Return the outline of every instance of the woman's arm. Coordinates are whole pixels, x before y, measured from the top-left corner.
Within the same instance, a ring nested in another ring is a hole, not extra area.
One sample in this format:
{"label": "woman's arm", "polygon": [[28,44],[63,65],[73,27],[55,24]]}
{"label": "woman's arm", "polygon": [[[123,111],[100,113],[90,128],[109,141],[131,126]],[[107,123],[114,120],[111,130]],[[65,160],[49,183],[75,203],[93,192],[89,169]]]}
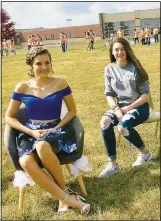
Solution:
{"label": "woman's arm", "polygon": [[[35,131],[33,135],[33,130],[30,129],[25,126],[19,122],[16,118],[17,113],[22,102],[21,99],[16,98],[14,99],[15,98],[11,99],[6,112],[5,117],[5,122],[11,126],[12,127],[19,131],[23,132],[31,136],[34,136],[35,138]],[[17,84],[14,90],[14,92],[19,93],[19,94],[24,93],[27,87],[27,84],[24,82],[22,82]],[[37,134],[36,135],[37,137]]]}
{"label": "woman's arm", "polygon": [[115,99],[111,96],[106,96],[106,99],[111,109],[115,109],[114,108],[116,105]]}
{"label": "woman's arm", "polygon": [[67,124],[76,114],[76,107],[72,94],[68,94],[70,95],[64,96],[63,100],[64,100],[67,107],[67,111],[68,110],[66,114],[59,124],[53,129],[55,129],[59,128]]}
{"label": "woman's arm", "polygon": [[11,100],[7,109],[7,111],[5,117],[5,122],[11,126],[12,127],[19,131],[24,132],[24,133],[36,138],[37,139],[38,139],[45,135],[47,133],[43,130],[34,130],[30,129],[19,122],[15,117],[22,102],[20,101],[16,101],[11,99]]}
{"label": "woman's arm", "polygon": [[123,113],[120,107],[119,108],[115,101],[113,97],[111,96],[106,96],[107,101],[109,105],[114,112],[119,122],[122,118],[123,117]]}
{"label": "woman's arm", "polygon": [[5,116],[5,122],[15,129],[23,132],[30,135],[31,134],[31,130],[23,125],[15,118],[19,108],[22,102],[20,101],[12,100],[12,98],[8,106]]}
{"label": "woman's arm", "polygon": [[[60,128],[61,127],[67,124],[76,114],[76,106],[74,100],[74,99],[70,90],[64,94],[63,99],[66,105],[67,111],[67,112],[64,117],[61,121],[54,129]],[[62,90],[68,87],[69,86],[65,79],[59,79],[60,84],[59,87]]]}
{"label": "woman's arm", "polygon": [[121,109],[123,113],[125,113],[130,110],[133,109],[134,109],[142,105],[147,102],[149,98],[149,94],[142,94],[137,100],[128,106],[122,107]]}

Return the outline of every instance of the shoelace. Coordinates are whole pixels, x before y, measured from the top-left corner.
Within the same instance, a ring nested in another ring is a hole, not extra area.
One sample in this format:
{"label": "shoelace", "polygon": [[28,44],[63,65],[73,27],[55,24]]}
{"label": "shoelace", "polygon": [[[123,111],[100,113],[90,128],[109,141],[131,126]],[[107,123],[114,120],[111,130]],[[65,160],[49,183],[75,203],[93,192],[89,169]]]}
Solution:
{"label": "shoelace", "polygon": [[108,164],[108,165],[104,171],[110,171],[111,169],[115,169],[115,165],[113,164]]}
{"label": "shoelace", "polygon": [[147,154],[139,153],[138,160],[143,160],[141,159],[146,160],[147,156],[146,158],[146,154],[148,156]]}

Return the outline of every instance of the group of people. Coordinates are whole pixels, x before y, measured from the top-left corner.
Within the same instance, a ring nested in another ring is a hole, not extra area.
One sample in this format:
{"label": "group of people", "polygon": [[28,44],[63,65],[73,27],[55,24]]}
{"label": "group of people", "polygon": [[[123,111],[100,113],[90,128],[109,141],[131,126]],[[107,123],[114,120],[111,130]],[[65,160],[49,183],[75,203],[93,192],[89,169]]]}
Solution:
{"label": "group of people", "polygon": [[60,39],[60,43],[62,52],[66,52],[68,43],[67,33],[66,35],[64,32],[60,32],[59,39]]}
{"label": "group of people", "polygon": [[119,31],[112,31],[110,34],[110,40],[112,40],[117,37],[124,37],[124,31],[122,27],[121,27],[117,30]]}
{"label": "group of people", "polygon": [[[61,151],[63,151],[69,154],[77,150],[76,139],[70,123],[73,118],[77,113],[72,91],[66,80],[55,76],[52,67],[52,59],[49,51],[41,47],[33,47],[29,49],[26,58],[26,62],[29,66],[31,71],[30,75],[31,79],[17,84],[14,90],[5,117],[5,122],[20,132],[17,137],[17,149],[19,158],[19,162],[22,168],[28,173],[32,180],[53,196],[57,197],[59,201],[58,213],[68,211],[69,207],[80,210],[82,215],[87,215],[90,210],[90,204],[83,202],[81,197],[72,190],[65,186],[60,163],[56,154]],[[105,149],[107,154],[107,165],[103,171],[97,176],[100,178],[112,176],[120,171],[120,167],[117,161],[116,146],[116,142],[114,130],[114,126],[117,126],[119,132],[122,136],[133,144],[140,152],[137,159],[132,165],[134,167],[146,165],[148,161],[152,159],[152,155],[144,143],[141,137],[134,127],[148,119],[149,115],[149,105],[148,101],[149,95],[149,78],[147,73],[135,55],[128,41],[122,37],[116,37],[112,42],[110,46],[109,55],[111,63],[106,66],[104,74],[105,78],[105,89],[104,93],[106,97],[109,109],[105,110],[100,122],[100,126]],[[22,125],[16,118],[17,112],[22,102],[26,105],[27,109],[28,120],[26,124]],[[66,104],[68,111],[62,120],[60,118],[62,103],[63,99]],[[39,165],[40,161],[49,173],[46,173]]]}
{"label": "group of people", "polygon": [[28,36],[27,42],[28,50],[32,47],[41,46],[43,46],[43,42],[41,36],[39,36],[38,33],[35,37],[34,35]]}
{"label": "group of people", "polygon": [[7,56],[12,55],[10,56],[15,55],[16,55],[16,51],[15,44],[13,36],[12,38],[9,43],[8,41],[7,43],[6,39],[3,39],[1,43],[1,56]]}
{"label": "group of people", "polygon": [[[153,30],[153,34],[152,35],[151,30],[148,26],[144,29],[143,27],[140,32],[135,28],[134,27],[133,35],[132,40],[133,38],[133,43],[136,44],[136,42],[140,43],[141,41],[142,45],[147,45],[149,46],[151,42],[151,38],[154,38],[154,42],[156,43],[159,42],[158,34],[159,32],[158,28],[156,26]],[[112,42],[114,38],[119,37],[126,38],[124,33],[124,29],[122,28],[123,27],[119,28],[117,32],[115,31],[111,32],[110,35],[110,40],[109,42],[105,42],[105,46],[109,46],[111,42]]]}
{"label": "group of people", "polygon": [[89,31],[85,32],[85,37],[87,41],[87,50],[89,50],[90,51],[94,49],[93,45],[94,47],[94,44],[95,34],[93,30],[87,30]]}
{"label": "group of people", "polygon": [[136,45],[136,40],[139,44],[139,38],[143,46],[144,45],[150,45],[151,41],[151,37],[155,38],[154,39],[155,44],[156,43],[159,42],[158,36],[158,32],[159,32],[158,28],[156,26],[153,30],[153,34],[152,35],[151,30],[148,26],[144,29],[143,27],[140,32],[138,30],[134,29],[134,42]]}

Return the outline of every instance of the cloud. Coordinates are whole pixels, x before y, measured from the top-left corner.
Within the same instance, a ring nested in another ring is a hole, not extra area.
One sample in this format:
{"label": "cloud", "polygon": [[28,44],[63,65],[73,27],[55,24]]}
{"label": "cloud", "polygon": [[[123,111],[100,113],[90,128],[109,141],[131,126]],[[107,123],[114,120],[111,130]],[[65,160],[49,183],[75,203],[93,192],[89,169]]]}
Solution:
{"label": "cloud", "polygon": [[140,10],[151,9],[160,8],[160,3],[158,2],[95,2],[89,7],[89,11],[93,13],[107,13],[111,14],[114,13],[127,12],[131,12],[135,10]]}
{"label": "cloud", "polygon": [[129,3],[122,5],[121,9],[120,7],[118,7],[116,8],[118,12],[131,12],[135,10],[142,10],[151,9],[160,8],[160,3],[158,2],[131,2],[129,5]]}
{"label": "cloud", "polygon": [[111,13],[109,14],[115,13],[146,9],[155,8],[160,8],[160,2],[2,2],[2,8],[6,9],[6,10],[10,16],[12,21],[16,22],[15,29],[30,28],[36,28],[40,27],[47,28],[66,27],[70,23],[65,20],[69,18],[72,19],[70,26],[75,26],[91,24],[99,24],[99,12],[107,13]]}

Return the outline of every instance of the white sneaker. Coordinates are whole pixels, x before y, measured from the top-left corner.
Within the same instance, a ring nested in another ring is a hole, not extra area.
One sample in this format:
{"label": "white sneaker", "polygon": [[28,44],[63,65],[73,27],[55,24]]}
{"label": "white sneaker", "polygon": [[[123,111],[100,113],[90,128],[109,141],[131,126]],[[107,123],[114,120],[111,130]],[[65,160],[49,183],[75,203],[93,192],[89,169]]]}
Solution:
{"label": "white sneaker", "polygon": [[119,172],[120,170],[120,166],[118,164],[114,164],[111,162],[109,162],[106,168],[100,173],[98,177],[100,178],[107,177],[114,175],[114,174]]}
{"label": "white sneaker", "polygon": [[132,164],[133,167],[140,166],[145,166],[146,165],[148,161],[152,159],[152,154],[150,153],[145,154],[143,153],[139,153],[137,160]]}

